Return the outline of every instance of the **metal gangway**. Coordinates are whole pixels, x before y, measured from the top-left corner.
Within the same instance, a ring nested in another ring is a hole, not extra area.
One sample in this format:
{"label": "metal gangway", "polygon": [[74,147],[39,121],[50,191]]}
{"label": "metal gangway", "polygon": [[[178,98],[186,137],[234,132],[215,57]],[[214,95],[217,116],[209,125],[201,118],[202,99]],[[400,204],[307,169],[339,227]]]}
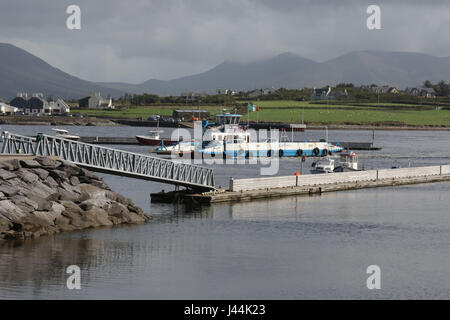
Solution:
{"label": "metal gangway", "polygon": [[31,137],[5,132],[3,135],[3,144],[1,152],[4,154],[26,154],[40,156],[55,156],[61,159],[75,164],[93,171],[116,175],[148,180],[180,186],[184,186],[196,190],[215,190],[213,170],[208,168],[136,153],[95,145],[43,134],[39,134],[35,137]]}

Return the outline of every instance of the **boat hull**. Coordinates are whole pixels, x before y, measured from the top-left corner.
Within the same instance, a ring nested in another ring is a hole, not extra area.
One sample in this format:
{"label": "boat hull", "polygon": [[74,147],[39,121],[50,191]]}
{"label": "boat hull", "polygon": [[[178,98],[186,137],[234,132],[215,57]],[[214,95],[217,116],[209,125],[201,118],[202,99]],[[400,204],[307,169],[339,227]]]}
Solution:
{"label": "boat hull", "polygon": [[336,146],[321,142],[292,142],[286,143],[271,144],[261,143],[227,144],[223,146],[212,148],[206,148],[201,151],[202,153],[217,156],[225,154],[228,156],[239,157],[294,157],[313,156],[317,157],[322,156],[326,156],[330,154],[342,151],[343,147]]}
{"label": "boat hull", "polygon": [[144,145],[157,146],[165,145],[170,146],[176,143],[177,143],[177,141],[169,139],[156,139],[143,136],[136,136],[136,139],[139,143],[140,144]]}

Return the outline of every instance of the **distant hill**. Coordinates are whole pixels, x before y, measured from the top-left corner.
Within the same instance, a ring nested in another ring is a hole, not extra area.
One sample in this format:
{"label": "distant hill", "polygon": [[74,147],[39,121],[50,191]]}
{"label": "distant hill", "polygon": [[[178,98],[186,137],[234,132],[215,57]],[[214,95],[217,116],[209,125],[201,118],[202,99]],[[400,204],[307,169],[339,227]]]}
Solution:
{"label": "distant hill", "polygon": [[24,50],[10,44],[0,43],[0,98],[9,100],[16,96],[17,92],[41,93],[67,98],[79,98],[90,94],[95,91],[99,91],[104,95],[120,96],[124,93],[119,89],[115,89],[103,87],[93,82],[86,81],[70,75],[58,69],[53,67],[41,59],[31,54]]}
{"label": "distant hill", "polygon": [[334,85],[344,82],[359,85],[365,84],[392,85],[402,88],[410,86],[420,86],[426,79],[435,82],[442,80],[450,81],[450,57],[441,58],[419,53],[399,52],[359,51],[343,55],[334,59],[320,63],[287,53],[268,59],[245,64],[233,62],[225,62],[206,72],[167,81],[150,80],[138,85],[101,83],[101,85],[133,93],[148,92],[165,95],[176,95],[188,91],[203,91],[214,93],[218,89],[249,90],[259,88],[290,88],[319,87],[327,85]]}
{"label": "distant hill", "polygon": [[425,54],[404,52],[360,51],[352,52],[321,63],[289,53],[284,53],[271,58],[249,63],[224,62],[205,72],[166,81],[154,79],[138,84],[119,83],[96,83],[79,79],[51,66],[42,60],[21,49],[9,44],[0,44],[0,98],[9,99],[15,96],[17,92],[41,92],[45,94],[73,98],[85,97],[95,91],[99,91],[105,96],[109,95],[117,97],[127,93],[152,93],[162,95],[176,95],[191,91],[214,93],[219,89],[249,90],[259,88],[289,88],[320,87],[344,82],[359,85],[365,84],[392,85],[402,88],[409,86],[420,86],[426,79],[435,82],[442,80],[450,82],[450,57],[440,58]]}

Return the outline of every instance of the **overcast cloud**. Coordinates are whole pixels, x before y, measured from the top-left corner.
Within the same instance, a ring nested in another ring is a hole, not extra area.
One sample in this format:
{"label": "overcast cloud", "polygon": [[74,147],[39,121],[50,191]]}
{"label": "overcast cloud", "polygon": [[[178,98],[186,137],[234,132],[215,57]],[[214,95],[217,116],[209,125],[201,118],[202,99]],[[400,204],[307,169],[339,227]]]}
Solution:
{"label": "overcast cloud", "polygon": [[[38,56],[54,66],[80,78],[96,81],[110,81],[138,83],[153,78],[165,80],[205,71],[226,60],[246,62],[269,57],[288,51],[319,62],[356,50],[416,51],[439,56],[450,56],[450,43],[447,38],[450,27],[450,1],[356,1],[294,0],[290,1],[250,0],[74,0],[37,0],[33,1],[17,0],[0,0],[0,41],[14,44]],[[382,30],[369,31],[366,27],[366,7],[371,4],[379,4],[382,11]],[[66,7],[71,4],[80,5],[82,12],[82,30],[68,30],[66,26]]]}

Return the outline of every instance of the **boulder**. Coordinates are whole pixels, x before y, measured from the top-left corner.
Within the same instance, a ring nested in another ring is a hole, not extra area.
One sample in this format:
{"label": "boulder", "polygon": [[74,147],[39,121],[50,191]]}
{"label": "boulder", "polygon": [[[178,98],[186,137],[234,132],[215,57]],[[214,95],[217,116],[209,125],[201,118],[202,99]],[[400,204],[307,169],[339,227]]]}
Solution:
{"label": "boulder", "polygon": [[83,183],[78,186],[80,190],[88,194],[89,194],[90,198],[105,198],[113,200],[116,198],[116,194],[112,191],[103,189],[97,186],[90,184]]}
{"label": "boulder", "polygon": [[59,198],[58,199],[62,201],[68,201],[79,202],[80,200],[80,194],[75,194],[77,193],[70,192],[60,187],[57,188],[59,196]]}
{"label": "boulder", "polygon": [[60,203],[56,203],[58,202],[51,201],[51,207],[50,212],[53,212],[56,216],[60,216],[65,209],[65,207]]}
{"label": "boulder", "polygon": [[26,215],[22,210],[22,209],[15,205],[12,201],[8,200],[4,200],[0,201],[0,214],[11,221],[14,222],[20,221],[20,219],[25,217]]}
{"label": "boulder", "polygon": [[0,179],[4,180],[8,180],[16,177],[15,173],[12,172],[4,169],[2,167],[0,170]]}
{"label": "boulder", "polygon": [[111,190],[107,184],[104,181],[100,180],[92,180],[90,183],[90,184],[99,188],[107,190]]}
{"label": "boulder", "polygon": [[63,200],[58,203],[64,207],[64,208],[61,213],[68,212],[75,213],[81,216],[83,209],[81,209],[79,205],[78,205],[72,201],[68,200]]}
{"label": "boulder", "polygon": [[17,176],[21,178],[20,179],[27,183],[33,183],[39,180],[39,176],[35,174],[30,170],[24,169],[26,168],[22,168],[17,171]]}
{"label": "boulder", "polygon": [[0,185],[0,192],[1,192],[8,197],[12,197],[19,193],[20,189],[14,186],[8,185],[3,183],[1,184]]}
{"label": "boulder", "polygon": [[31,192],[43,198],[47,198],[47,197],[55,192],[55,188],[51,188],[42,182],[40,181],[36,181],[38,182],[33,183],[29,188]]}
{"label": "boulder", "polygon": [[5,161],[0,163],[0,168],[10,171],[14,171],[19,169],[21,167],[18,159],[12,159],[14,160]]}
{"label": "boulder", "polygon": [[81,168],[81,176],[83,176],[90,179],[95,180],[100,180],[100,178],[94,174],[87,170],[83,168]]}
{"label": "boulder", "polygon": [[12,226],[11,221],[6,218],[7,217],[0,216],[0,233],[3,232],[10,230],[11,226]]}
{"label": "boulder", "polygon": [[80,184],[80,182],[77,176],[73,176],[70,178],[70,182],[72,186],[76,186]]}
{"label": "boulder", "polygon": [[20,165],[25,168],[37,168],[41,167],[41,164],[35,160],[20,160]]}
{"label": "boulder", "polygon": [[39,176],[39,177],[41,180],[45,180],[49,175],[49,172],[47,170],[40,168],[35,168],[31,170],[33,171],[32,172]]}
{"label": "boulder", "polygon": [[65,173],[68,178],[74,176],[78,176],[82,173],[80,168],[76,166],[64,166],[60,168],[65,172]]}
{"label": "boulder", "polygon": [[134,205],[134,204],[132,200],[132,199],[125,197],[119,194],[116,194],[116,196],[114,200],[118,202],[128,206],[129,205],[135,206]]}
{"label": "boulder", "polygon": [[56,213],[55,212],[45,211],[37,211],[33,212],[33,215],[45,222],[45,223],[47,226],[51,225],[55,225],[55,222],[56,218],[62,216],[60,215],[56,215]]}
{"label": "boulder", "polygon": [[[10,197],[10,200],[18,207],[24,212],[33,212],[39,209],[39,204],[28,197],[23,196],[19,195],[15,195],[17,196]],[[42,199],[43,202],[46,203],[45,199]]]}
{"label": "boulder", "polygon": [[59,161],[55,160],[45,157],[36,157],[34,160],[41,164],[42,167],[52,169],[57,168],[63,164]]}
{"label": "boulder", "polygon": [[100,198],[97,198],[93,199],[89,199],[82,202],[79,205],[82,210],[89,210],[93,208],[100,208],[105,210],[109,210],[110,206],[112,202],[110,199]]}
{"label": "boulder", "polygon": [[52,187],[57,187],[59,184],[50,176],[48,176],[45,180],[44,182],[47,186]]}
{"label": "boulder", "polygon": [[14,170],[12,166],[9,162],[0,162],[0,168],[6,170],[10,171]]}
{"label": "boulder", "polygon": [[113,225],[113,223],[109,218],[108,213],[104,210],[100,208],[95,208],[95,207],[83,212],[83,215],[87,221],[92,221],[98,226],[109,226]]}
{"label": "boulder", "polygon": [[56,182],[60,183],[66,181],[68,181],[68,176],[66,172],[63,170],[56,169],[49,171],[50,178],[51,176]]}

